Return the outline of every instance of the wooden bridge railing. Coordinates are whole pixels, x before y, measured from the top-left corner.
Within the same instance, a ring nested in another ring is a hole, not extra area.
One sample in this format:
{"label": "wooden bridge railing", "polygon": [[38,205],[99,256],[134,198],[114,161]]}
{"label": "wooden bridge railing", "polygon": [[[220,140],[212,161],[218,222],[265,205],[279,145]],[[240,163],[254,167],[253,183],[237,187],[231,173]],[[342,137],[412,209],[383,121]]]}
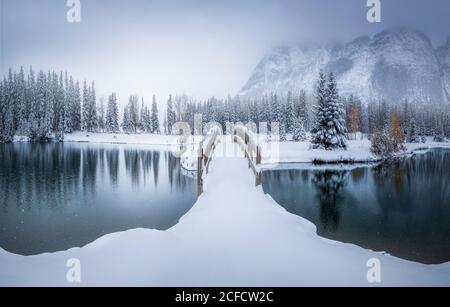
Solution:
{"label": "wooden bridge railing", "polygon": [[198,150],[198,157],[197,166],[198,170],[197,175],[197,186],[198,196],[200,196],[203,192],[204,175],[203,177],[204,172],[207,174],[209,171],[209,165],[213,155],[215,149],[217,144],[220,140],[222,133],[220,127],[213,127],[209,132],[205,138],[201,142]]}
{"label": "wooden bridge railing", "polygon": [[261,164],[261,147],[257,145],[257,143],[253,134],[249,129],[244,126],[239,125],[234,127],[233,132],[233,138],[234,142],[240,145],[245,154],[245,158],[247,158],[248,162],[248,166],[252,171],[255,176],[255,185],[257,186],[261,185],[261,172],[258,167],[259,164]]}

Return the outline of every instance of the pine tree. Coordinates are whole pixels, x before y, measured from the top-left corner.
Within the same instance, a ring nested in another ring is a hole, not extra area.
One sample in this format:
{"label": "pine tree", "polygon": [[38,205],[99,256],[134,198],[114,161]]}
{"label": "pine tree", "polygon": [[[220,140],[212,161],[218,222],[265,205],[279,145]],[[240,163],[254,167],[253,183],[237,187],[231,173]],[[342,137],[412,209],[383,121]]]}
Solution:
{"label": "pine tree", "polygon": [[136,133],[138,129],[139,123],[139,113],[138,104],[139,98],[136,96],[130,96],[129,101],[128,107],[129,123],[129,132],[131,132]]}
{"label": "pine tree", "polygon": [[176,114],[173,107],[172,95],[169,95],[169,98],[167,102],[166,118],[167,122],[167,132],[168,134],[172,134],[172,126],[175,124],[176,120]]}
{"label": "pine tree", "polygon": [[99,100],[99,104],[97,110],[97,123],[99,132],[105,132],[105,112],[104,99],[102,96]]}
{"label": "pine tree", "polygon": [[117,94],[113,93],[109,96],[108,100],[108,104],[107,107],[105,124],[107,132],[111,133],[115,133],[119,132],[118,113],[118,108],[116,95]]}
{"label": "pine tree", "polygon": [[285,142],[287,140],[286,131],[286,127],[284,123],[280,123],[279,126],[279,138],[280,142]]}
{"label": "pine tree", "polygon": [[278,100],[278,96],[277,94],[273,94],[271,97],[271,123],[279,123],[280,125],[282,117],[280,105]]}
{"label": "pine tree", "polygon": [[26,135],[28,129],[29,107],[27,104],[26,89],[26,85],[24,71],[22,66],[16,80],[16,102],[18,109],[18,133],[21,135]]}
{"label": "pine tree", "polygon": [[0,126],[2,129],[0,132],[0,142],[4,143],[8,143],[13,141],[14,136],[15,132],[14,121],[15,112],[14,108],[15,102],[15,87],[14,80],[11,69],[9,69],[8,80],[4,79],[4,92],[3,97],[4,95],[3,108],[3,122]]}
{"label": "pine tree", "polygon": [[322,148],[328,150],[339,148],[346,148],[346,134],[347,132],[345,120],[345,113],[343,104],[339,102],[339,98],[336,81],[333,74],[331,72],[327,81],[324,74],[321,71],[316,91],[316,97],[317,101],[316,118],[315,126],[313,130],[313,139],[312,143],[314,148]]}
{"label": "pine tree", "polygon": [[262,106],[262,110],[260,118],[260,124],[261,122],[270,123],[271,121],[271,110],[269,100],[267,97],[267,95],[266,94],[263,98]]}
{"label": "pine tree", "polygon": [[156,96],[153,96],[152,106],[151,113],[151,118],[152,128],[151,133],[156,134],[160,134],[160,128],[158,116],[158,111],[156,99]]}
{"label": "pine tree", "polygon": [[74,93],[73,83],[74,82],[70,83],[69,78],[67,72],[65,72],[64,85],[64,89],[65,93],[64,102],[65,115],[64,132],[67,133],[72,133],[73,131],[73,109],[74,105],[73,100],[73,91]]}
{"label": "pine tree", "polygon": [[149,110],[147,106],[147,105],[144,104],[144,100],[142,100],[141,119],[142,131],[147,133],[151,133],[152,128],[150,111]]}
{"label": "pine tree", "polygon": [[301,142],[306,141],[306,132],[301,118],[297,117],[294,119],[293,130],[293,141],[297,142]]}
{"label": "pine tree", "polygon": [[314,126],[312,130],[313,138],[312,142],[315,148],[319,148],[324,146],[327,138],[326,132],[327,124],[326,111],[327,113],[327,103],[326,78],[322,71],[320,72],[315,94],[317,105],[315,108],[315,121]]}
{"label": "pine tree", "polygon": [[90,127],[89,116],[89,109],[90,97],[86,81],[84,81],[83,86],[83,94],[82,119],[82,127],[83,131],[89,131]]}
{"label": "pine tree", "polygon": [[52,82],[53,112],[53,126],[52,130],[55,135],[55,139],[60,142],[64,141],[65,118],[65,111],[64,102],[65,94],[64,89],[63,76],[61,72],[59,79],[56,73],[53,73]]}
{"label": "pine tree", "polygon": [[11,142],[13,139],[14,134],[12,121],[13,117],[13,113],[10,102],[9,94],[10,95],[9,85],[5,78],[4,81],[0,83],[0,143],[4,143]]}
{"label": "pine tree", "polygon": [[293,96],[291,91],[289,91],[286,103],[285,114],[284,118],[285,118],[286,129],[287,133],[293,133],[294,127],[294,122],[296,118],[294,102]]}
{"label": "pine tree", "polygon": [[96,98],[96,97],[95,85],[93,81],[90,90],[89,109],[89,118],[90,128],[89,132],[93,132],[97,131],[98,127],[97,117]]}
{"label": "pine tree", "polygon": [[441,116],[439,119],[436,123],[436,127],[434,130],[433,141],[436,142],[444,142],[445,140],[445,133],[444,124]]}
{"label": "pine tree", "polygon": [[300,93],[296,109],[296,117],[301,118],[299,119],[303,122],[305,130],[309,130],[310,126],[310,123],[308,110],[306,97],[306,93],[303,89]]}
{"label": "pine tree", "polygon": [[129,106],[126,106],[124,109],[123,117],[122,128],[125,133],[130,133],[131,131],[130,117],[129,110]]}
{"label": "pine tree", "polygon": [[420,138],[418,132],[419,132],[418,129],[415,117],[413,116],[409,118],[409,126],[407,129],[407,142],[412,143],[418,143],[420,142]]}
{"label": "pine tree", "polygon": [[73,115],[72,113],[73,129],[74,131],[78,131],[82,130],[82,120],[81,101],[82,101],[80,89],[79,81],[76,81],[73,94]]}

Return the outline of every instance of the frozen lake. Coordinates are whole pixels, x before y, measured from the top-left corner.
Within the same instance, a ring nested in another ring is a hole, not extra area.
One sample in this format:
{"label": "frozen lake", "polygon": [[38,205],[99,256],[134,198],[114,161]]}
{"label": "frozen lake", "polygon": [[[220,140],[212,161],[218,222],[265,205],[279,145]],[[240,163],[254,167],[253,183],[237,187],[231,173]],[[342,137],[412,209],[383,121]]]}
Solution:
{"label": "frozen lake", "polygon": [[423,154],[416,155],[407,159],[397,159],[386,162],[375,167],[362,167],[350,171],[340,170],[301,170],[297,169],[281,170],[268,170],[263,173],[263,189],[290,212],[302,216],[317,225],[318,235],[338,241],[351,243],[377,251],[383,251],[402,258],[424,263],[440,263],[450,261],[450,150],[435,149]]}
{"label": "frozen lake", "polygon": [[0,144],[0,246],[7,251],[23,255],[29,255],[66,250],[73,247],[81,247],[106,234],[137,228],[146,228],[164,230],[176,224],[180,218],[191,208],[196,200],[196,180],[182,172],[178,161],[170,152],[150,150],[144,146],[69,143],[59,144],[40,144],[16,143],[14,144]]}

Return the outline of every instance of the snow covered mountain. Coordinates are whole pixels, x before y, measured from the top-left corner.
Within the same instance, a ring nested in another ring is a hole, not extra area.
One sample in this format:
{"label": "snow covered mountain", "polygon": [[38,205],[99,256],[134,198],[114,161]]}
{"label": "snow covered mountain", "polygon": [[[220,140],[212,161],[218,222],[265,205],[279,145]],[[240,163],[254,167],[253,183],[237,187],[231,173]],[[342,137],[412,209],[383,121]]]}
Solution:
{"label": "snow covered mountain", "polygon": [[443,46],[437,49],[437,54],[440,62],[442,73],[444,88],[445,95],[448,101],[450,101],[450,38],[449,38],[446,44]]}
{"label": "snow covered mountain", "polygon": [[247,83],[239,94],[248,97],[260,96],[267,93],[276,92],[283,95],[290,90],[297,92],[302,89],[312,95],[320,69],[326,72],[333,71],[337,77],[340,93],[346,96],[353,94],[366,102],[385,99],[394,103],[399,103],[406,99],[410,101],[437,102],[450,101],[450,43],[435,50],[430,41],[424,34],[406,29],[395,29],[379,33],[372,37],[364,36],[342,45],[328,46],[301,46],[277,48],[264,57],[258,65]]}

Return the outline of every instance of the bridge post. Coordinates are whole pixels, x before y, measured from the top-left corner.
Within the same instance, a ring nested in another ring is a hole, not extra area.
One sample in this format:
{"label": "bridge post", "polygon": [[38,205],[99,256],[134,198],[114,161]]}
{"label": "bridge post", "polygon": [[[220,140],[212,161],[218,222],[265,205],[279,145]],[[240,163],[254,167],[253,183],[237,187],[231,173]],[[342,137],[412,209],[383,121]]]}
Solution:
{"label": "bridge post", "polygon": [[198,169],[197,176],[197,188],[198,196],[200,196],[203,192],[203,146],[202,144],[204,143],[200,143],[200,147],[198,153],[198,158],[197,165]]}
{"label": "bridge post", "polygon": [[255,178],[255,186],[258,186],[262,184],[261,176],[261,172],[257,172]]}
{"label": "bridge post", "polygon": [[262,164],[261,163],[261,150],[260,146],[257,146],[256,151],[257,149],[256,156],[256,165]]}

